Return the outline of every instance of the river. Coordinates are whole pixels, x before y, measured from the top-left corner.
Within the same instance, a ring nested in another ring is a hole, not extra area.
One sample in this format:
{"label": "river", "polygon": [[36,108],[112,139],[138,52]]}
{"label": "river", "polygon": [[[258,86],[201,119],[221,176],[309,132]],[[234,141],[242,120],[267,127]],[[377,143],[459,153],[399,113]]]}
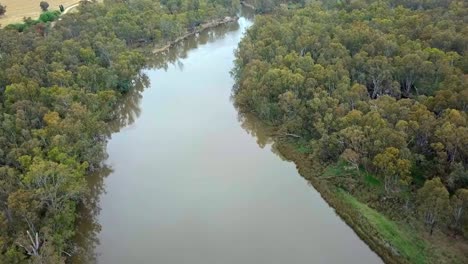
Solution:
{"label": "river", "polygon": [[325,263],[382,263],[380,259],[335,213],[324,201],[318,192],[299,175],[293,163],[283,160],[257,123],[247,118],[240,118],[230,99],[233,80],[229,73],[233,66],[234,52],[244,32],[253,22],[242,16],[238,22],[211,30],[189,39],[166,54],[158,56],[155,61],[155,68],[145,70],[141,82],[122,106],[121,130],[112,135],[107,147],[108,157],[106,170],[90,180],[94,210],[88,213],[80,227],[80,243],[87,246],[97,262],[105,264],[128,263],[254,264]]}

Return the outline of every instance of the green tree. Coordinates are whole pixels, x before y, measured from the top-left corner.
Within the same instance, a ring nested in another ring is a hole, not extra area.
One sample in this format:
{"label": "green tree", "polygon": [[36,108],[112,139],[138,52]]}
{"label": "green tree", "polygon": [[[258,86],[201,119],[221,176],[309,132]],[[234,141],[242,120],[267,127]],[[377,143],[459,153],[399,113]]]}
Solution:
{"label": "green tree", "polygon": [[455,229],[462,232],[464,228],[468,232],[468,189],[458,189],[452,196],[450,200],[452,212],[452,224]]}
{"label": "green tree", "polygon": [[40,7],[43,12],[49,11],[48,10],[49,6],[48,2],[44,1],[41,1],[40,3]]}
{"label": "green tree", "polygon": [[410,178],[410,174],[411,162],[408,160],[401,157],[401,154],[399,149],[392,147],[388,147],[390,148],[386,148],[384,152],[379,154],[374,157],[373,162],[374,166],[379,170],[384,179],[385,185],[385,190],[389,193],[398,191],[400,185],[405,185],[409,184]]}
{"label": "green tree", "polygon": [[417,193],[418,211],[420,216],[426,225],[428,226],[430,235],[432,235],[433,231],[437,224],[442,225],[446,221],[449,211],[450,206],[449,201],[449,193],[439,178],[434,178],[434,179],[426,181],[423,187],[419,189]]}
{"label": "green tree", "polygon": [[[231,1],[219,1],[195,0],[177,0],[172,13],[158,2],[145,0],[124,1],[109,0],[104,3],[90,1],[80,6],[79,12],[69,17],[64,17],[52,29],[47,22],[57,19],[60,13],[51,11],[43,12],[38,20],[26,19],[23,24],[0,29],[0,263],[64,263],[67,252],[76,249],[72,242],[75,230],[78,204],[82,202],[88,190],[85,178],[92,171],[100,168],[106,156],[105,147],[109,134],[119,129],[114,124],[127,124],[133,117],[120,117],[122,110],[121,101],[136,101],[129,104],[134,108],[141,95],[141,91],[147,84],[143,75],[138,74],[150,57],[153,45],[164,45],[187,33],[190,28],[189,15],[198,23],[224,18],[231,13]],[[36,233],[38,242],[31,243],[30,235],[36,241]],[[124,92],[132,94],[123,99]]]}
{"label": "green tree", "polygon": [[397,76],[399,76],[402,88],[402,91],[405,96],[410,96],[413,89],[418,92],[417,82],[423,78],[426,73],[429,75],[432,73],[428,72],[431,70],[432,63],[425,63],[425,60],[418,55],[419,54],[406,54],[403,58],[396,57],[396,63],[398,71]]}
{"label": "green tree", "polygon": [[6,12],[6,6],[1,4],[0,2],[0,16],[3,16]]}
{"label": "green tree", "polygon": [[357,153],[354,151],[350,149],[345,149],[345,151],[341,154],[341,158],[347,162],[351,165],[352,165],[355,170],[359,173],[359,169],[360,157],[359,153]]}

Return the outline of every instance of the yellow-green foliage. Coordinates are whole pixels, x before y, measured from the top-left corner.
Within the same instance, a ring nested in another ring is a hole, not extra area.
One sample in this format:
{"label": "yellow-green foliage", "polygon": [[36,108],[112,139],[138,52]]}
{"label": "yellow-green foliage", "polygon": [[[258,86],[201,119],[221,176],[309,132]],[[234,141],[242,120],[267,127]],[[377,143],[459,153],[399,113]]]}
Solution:
{"label": "yellow-green foliage", "polygon": [[[259,16],[239,45],[233,73],[236,83],[233,90],[236,105],[241,112],[250,113],[276,128],[278,134],[295,135],[287,140],[297,140],[306,145],[308,159],[327,165],[332,164],[319,180],[341,188],[393,219],[420,219],[417,225],[430,224],[429,233],[436,228],[445,233],[448,240],[454,228],[460,232],[468,228],[467,211],[459,210],[454,213],[453,208],[460,209],[462,204],[454,194],[468,187],[468,78],[468,35],[467,26],[468,2],[460,0],[443,1],[401,0],[361,0],[345,1],[323,0],[306,3],[304,8],[292,10],[280,8],[270,15]],[[418,256],[421,247],[411,239],[411,231],[393,224],[377,212],[362,206],[357,206],[405,256],[416,262],[424,262],[423,255]],[[435,178],[440,178],[437,188],[424,188],[417,196],[418,190]],[[452,205],[448,204],[451,195]]]}
{"label": "yellow-green foliage", "polygon": [[[17,30],[0,29],[0,236],[0,263],[26,263],[31,242],[26,232],[38,235],[40,256],[33,257],[40,263],[61,263],[67,255],[63,252],[76,252],[71,240],[75,234],[77,208],[83,201],[88,189],[85,178],[92,171],[98,169],[106,156],[105,144],[112,129],[109,123],[119,117],[118,99],[136,84],[145,82],[145,78],[139,72],[144,65],[147,49],[134,49],[142,43],[161,44],[171,41],[191,30],[194,25],[229,14],[233,7],[226,1],[177,1],[169,7],[156,1],[135,0],[131,1],[105,1],[106,5],[92,2],[83,3],[79,8],[79,12],[67,15],[52,28],[33,20],[26,20],[24,24],[9,27]],[[48,22],[59,17],[57,12],[44,12],[39,21]]]}

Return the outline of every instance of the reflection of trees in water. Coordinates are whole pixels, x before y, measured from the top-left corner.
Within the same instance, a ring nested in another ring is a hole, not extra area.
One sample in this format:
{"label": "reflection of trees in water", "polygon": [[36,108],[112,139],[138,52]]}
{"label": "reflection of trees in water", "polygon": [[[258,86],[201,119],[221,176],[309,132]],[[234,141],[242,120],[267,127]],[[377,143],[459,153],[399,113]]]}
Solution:
{"label": "reflection of trees in water", "polygon": [[128,93],[123,96],[118,104],[114,113],[115,117],[113,122],[111,124],[111,132],[115,133],[121,130],[120,129],[130,125],[134,123],[141,113],[140,103],[142,96],[142,92],[148,87],[150,83],[149,79],[147,75],[143,73],[139,73],[134,80],[134,84],[132,89]]}
{"label": "reflection of trees in water", "polygon": [[78,227],[75,239],[76,245],[76,251],[71,260],[72,263],[80,264],[83,263],[97,263],[97,255],[95,252],[95,248],[99,243],[98,236],[101,230],[101,226],[98,221],[98,216],[100,212],[100,197],[105,192],[104,179],[112,173],[112,169],[104,165],[103,167],[88,176],[88,183],[89,191],[88,195],[83,203],[78,219],[77,227]]}
{"label": "reflection of trees in water", "polygon": [[[100,197],[105,192],[104,179],[113,172],[111,168],[103,164],[101,168],[88,176],[89,194],[83,204],[79,216],[77,226],[78,226],[75,240],[76,244],[76,250],[70,262],[77,264],[97,262],[97,255],[95,251],[96,246],[99,245],[99,235],[101,227],[98,221],[98,216],[100,212]],[[180,68],[184,68],[181,59],[186,58],[189,51],[207,43],[213,42],[223,37],[228,33],[239,29],[239,23],[230,23],[202,32],[196,37],[191,37],[175,46],[171,48],[168,52],[162,53],[155,57],[153,61],[148,64],[147,68],[162,68],[167,69],[170,64],[176,65]],[[149,86],[150,82],[148,76],[143,73],[139,73],[135,78],[133,88],[121,98],[114,112],[114,121],[110,125],[110,133],[115,133],[128,126],[134,123],[141,113],[140,103],[142,98],[143,91]]]}
{"label": "reflection of trees in water", "polygon": [[239,111],[238,114],[238,120],[241,124],[241,127],[245,130],[251,135],[256,138],[257,143],[262,149],[268,144],[273,143],[272,135],[272,131],[265,126],[258,118],[251,114],[244,114]]}
{"label": "reflection of trees in water", "polygon": [[[154,56],[153,60],[148,63],[147,68],[162,68],[166,70],[170,64],[175,65],[181,69],[184,67],[183,63],[181,59],[187,58],[189,51],[197,48],[201,45],[217,41],[228,33],[239,29],[239,24],[237,23],[230,23],[208,30],[202,32],[197,36],[190,37],[171,48],[167,51]],[[143,73],[139,73],[135,78],[133,88],[126,94],[122,97],[121,101],[117,106],[115,112],[115,120],[111,125],[111,133],[116,133],[121,129],[134,123],[141,113],[140,104],[142,93],[150,84],[148,76]]]}
{"label": "reflection of trees in water", "polygon": [[281,158],[282,160],[286,160],[284,156],[280,152],[278,149],[279,139],[278,137],[275,137],[275,132],[273,128],[267,125],[252,114],[244,113],[241,112],[237,106],[236,109],[238,112],[238,120],[241,124],[241,127],[249,134],[256,139],[256,141],[260,148],[264,148],[267,145],[271,145],[271,151]]}
{"label": "reflection of trees in water", "polygon": [[[238,30],[241,26],[236,22],[234,23],[229,23],[202,32],[196,36],[192,36],[172,47],[167,51],[154,56],[154,58],[148,63],[147,68],[162,68],[167,70],[170,64],[175,65],[181,69],[184,67],[182,60],[188,57],[188,52],[197,48],[201,45],[214,42],[224,37],[230,32]],[[139,73],[135,78],[133,88],[126,94],[122,98],[115,111],[115,121],[111,125],[111,132],[113,133],[117,132],[122,128],[131,125],[139,116],[141,112],[140,103],[142,97],[142,93],[150,84],[148,76],[143,73]]]}
{"label": "reflection of trees in water", "polygon": [[241,5],[239,12],[239,16],[241,16],[247,18],[249,20],[253,21],[255,17],[255,11],[248,7]]}
{"label": "reflection of trees in water", "polygon": [[277,155],[280,159],[284,161],[289,161],[287,162],[292,161],[290,160],[283,156],[283,155],[279,149],[278,147],[278,143],[276,142],[274,142],[271,147],[271,151]]}
{"label": "reflection of trees in water", "polygon": [[[101,168],[93,172],[87,179],[89,192],[80,208],[80,212],[77,223],[77,231],[75,239],[76,245],[76,250],[70,262],[79,264],[84,263],[97,263],[97,256],[95,252],[95,248],[99,243],[98,237],[101,230],[101,227],[98,221],[98,216],[100,212],[100,197],[105,191],[104,181],[106,177],[112,173],[112,169],[103,163]],[[142,97],[142,93],[149,85],[149,78],[144,73],[140,73],[135,77],[133,86],[127,94],[123,95],[114,112],[114,120],[109,124],[110,128],[110,133],[116,133],[121,129],[134,123],[141,113],[140,102]]]}
{"label": "reflection of trees in water", "polygon": [[233,23],[230,23],[207,30],[204,31],[195,36],[192,36],[183,41],[180,42],[169,49],[169,50],[162,52],[155,56],[153,60],[149,63],[148,68],[161,68],[167,70],[170,65],[175,65],[181,69],[183,69],[182,59],[187,58],[188,52],[194,49],[198,48],[198,46],[214,42],[224,37],[227,33],[238,30],[240,26],[237,22]]}

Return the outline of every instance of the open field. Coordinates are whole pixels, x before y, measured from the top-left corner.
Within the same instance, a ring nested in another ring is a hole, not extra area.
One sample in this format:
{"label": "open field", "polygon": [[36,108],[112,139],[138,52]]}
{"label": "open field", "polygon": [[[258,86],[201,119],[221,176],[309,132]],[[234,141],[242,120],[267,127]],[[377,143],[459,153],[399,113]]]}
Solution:
{"label": "open field", "polygon": [[[0,4],[7,6],[7,11],[5,15],[0,17],[0,27],[2,27],[12,23],[21,22],[24,17],[30,17],[34,19],[40,15],[41,11],[39,4],[42,0],[0,0]],[[61,3],[65,8],[80,1],[78,0],[48,0],[49,5],[49,10],[58,10]]]}

